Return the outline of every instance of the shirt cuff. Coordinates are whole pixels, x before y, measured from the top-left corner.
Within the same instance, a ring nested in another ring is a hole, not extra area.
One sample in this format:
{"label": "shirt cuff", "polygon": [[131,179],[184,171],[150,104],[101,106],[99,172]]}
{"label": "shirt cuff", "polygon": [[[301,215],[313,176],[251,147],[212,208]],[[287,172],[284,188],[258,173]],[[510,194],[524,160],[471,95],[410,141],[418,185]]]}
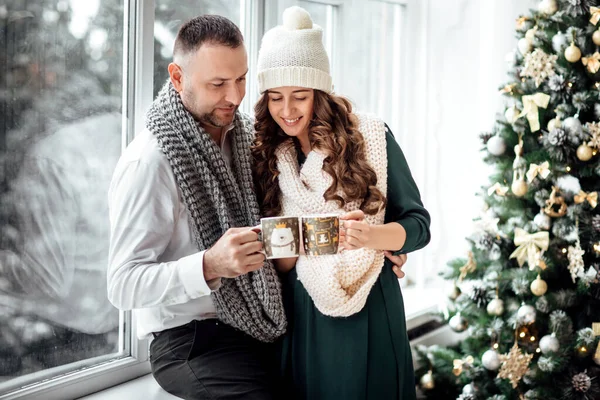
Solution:
{"label": "shirt cuff", "polygon": [[222,280],[219,278],[213,279],[208,282],[205,280],[203,270],[203,259],[205,251],[200,251],[200,252],[184,257],[179,260],[179,275],[186,293],[191,298],[196,298],[209,295],[215,290],[219,288]]}

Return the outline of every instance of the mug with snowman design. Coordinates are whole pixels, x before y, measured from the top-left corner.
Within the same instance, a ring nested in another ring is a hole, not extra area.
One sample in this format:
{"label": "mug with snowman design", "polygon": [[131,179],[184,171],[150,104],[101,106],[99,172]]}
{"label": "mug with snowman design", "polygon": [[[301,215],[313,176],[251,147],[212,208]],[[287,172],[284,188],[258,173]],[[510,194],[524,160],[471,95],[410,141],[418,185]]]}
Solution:
{"label": "mug with snowman design", "polygon": [[261,219],[261,233],[264,253],[267,259],[285,258],[292,257],[297,257],[299,254],[300,239],[299,222],[297,217],[270,217]]}

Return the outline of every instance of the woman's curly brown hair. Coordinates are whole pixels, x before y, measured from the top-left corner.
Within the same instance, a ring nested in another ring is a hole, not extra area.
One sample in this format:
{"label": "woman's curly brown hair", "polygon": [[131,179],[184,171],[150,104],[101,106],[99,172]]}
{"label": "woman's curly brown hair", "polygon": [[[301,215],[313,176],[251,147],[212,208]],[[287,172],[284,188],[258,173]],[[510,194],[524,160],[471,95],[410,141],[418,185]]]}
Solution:
{"label": "woman's curly brown hair", "polygon": [[[342,208],[347,202],[361,201],[360,209],[367,214],[375,214],[386,205],[385,195],[376,187],[377,179],[376,173],[366,161],[365,143],[363,135],[357,130],[356,117],[352,115],[352,105],[347,99],[318,90],[314,90],[313,119],[309,125],[309,139],[312,147],[321,150],[326,156],[322,168],[333,178],[333,182],[324,195],[324,199],[336,201]],[[265,92],[255,106],[255,123],[256,137],[252,148],[254,181],[262,215],[266,217],[281,215],[281,191],[277,179],[279,172],[277,168],[275,152],[279,145],[289,139],[273,119],[268,110],[268,92]]]}

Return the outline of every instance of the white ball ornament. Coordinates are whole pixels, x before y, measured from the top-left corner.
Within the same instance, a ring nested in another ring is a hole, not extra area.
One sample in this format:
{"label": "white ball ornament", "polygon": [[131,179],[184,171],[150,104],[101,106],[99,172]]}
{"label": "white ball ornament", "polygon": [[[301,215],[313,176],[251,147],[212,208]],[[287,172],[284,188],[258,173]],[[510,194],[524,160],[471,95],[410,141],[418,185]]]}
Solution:
{"label": "white ball ornament", "polygon": [[487,307],[487,311],[489,315],[499,316],[503,314],[504,310],[504,301],[496,297],[488,303]]}
{"label": "white ball ornament", "polygon": [[465,395],[473,395],[475,394],[475,390],[472,384],[466,384],[463,388],[462,390],[462,394]]}
{"label": "white ball ornament", "polygon": [[522,55],[525,55],[533,50],[533,45],[531,41],[526,38],[522,38],[517,42],[517,47],[519,51]]}
{"label": "white ball ornament", "polygon": [[468,323],[466,319],[459,314],[461,313],[458,313],[452,317],[449,321],[449,326],[456,332],[462,332],[466,330],[468,326]]}
{"label": "white ball ornament", "polygon": [[531,42],[533,42],[534,37],[537,30],[537,28],[532,28],[528,30],[527,30],[525,34],[525,38]]}
{"label": "white ball ornament", "polygon": [[499,369],[501,363],[499,355],[497,351],[493,349],[488,349],[482,356],[482,365],[487,369],[493,371],[498,370],[498,367]]}
{"label": "white ball ornament", "polygon": [[542,212],[539,212],[534,218],[533,223],[536,225],[539,230],[546,230],[546,231],[550,229],[552,220],[549,216]]}
{"label": "white ball ornament", "polygon": [[581,136],[583,129],[582,125],[579,119],[575,117],[567,117],[562,123],[562,128],[566,130],[570,135],[575,136]]}
{"label": "white ball ornament", "polygon": [[549,354],[550,353],[554,353],[558,351],[560,347],[560,344],[554,333],[550,334],[552,335],[547,335],[541,338],[539,345],[541,352],[545,355]]}
{"label": "white ball ornament", "polygon": [[552,37],[552,47],[554,51],[558,54],[564,52],[568,45],[569,44],[566,36],[564,33],[559,31],[559,32]]}
{"label": "white ball ornament", "polygon": [[558,5],[556,0],[542,0],[538,5],[538,11],[543,14],[548,15],[546,16],[552,15],[557,12],[558,8]]}
{"label": "white ball ornament", "polygon": [[503,138],[500,137],[496,135],[490,138],[487,143],[486,146],[489,153],[495,156],[499,156],[504,154],[506,149],[506,144]]}
{"label": "white ball ornament", "polygon": [[571,44],[571,45],[565,49],[564,55],[568,62],[574,63],[578,62],[581,58],[581,51],[577,46],[572,43]]}
{"label": "white ball ornament", "polygon": [[534,307],[530,305],[523,305],[518,309],[517,314],[517,321],[522,324],[527,325],[535,322],[536,318],[536,311]]}

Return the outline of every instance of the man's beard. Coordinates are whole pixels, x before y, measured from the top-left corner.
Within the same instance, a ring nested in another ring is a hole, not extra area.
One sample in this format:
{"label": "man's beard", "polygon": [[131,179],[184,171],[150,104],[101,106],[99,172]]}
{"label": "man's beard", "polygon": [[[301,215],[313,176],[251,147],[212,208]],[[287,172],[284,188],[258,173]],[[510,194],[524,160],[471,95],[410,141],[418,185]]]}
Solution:
{"label": "man's beard", "polygon": [[231,124],[235,115],[235,111],[237,111],[238,107],[235,107],[235,110],[231,117],[226,120],[219,118],[216,114],[214,110],[209,113],[202,114],[197,118],[200,123],[216,127],[221,127],[219,128],[225,127]]}
{"label": "man's beard", "polygon": [[181,95],[181,97],[185,107],[199,123],[216,127],[221,128],[228,126],[232,123],[236,112],[240,106],[236,106],[231,118],[224,120],[216,115],[216,110],[212,110],[211,112],[207,113],[201,114],[196,111],[199,107],[197,107],[196,96],[190,91],[184,91]]}

